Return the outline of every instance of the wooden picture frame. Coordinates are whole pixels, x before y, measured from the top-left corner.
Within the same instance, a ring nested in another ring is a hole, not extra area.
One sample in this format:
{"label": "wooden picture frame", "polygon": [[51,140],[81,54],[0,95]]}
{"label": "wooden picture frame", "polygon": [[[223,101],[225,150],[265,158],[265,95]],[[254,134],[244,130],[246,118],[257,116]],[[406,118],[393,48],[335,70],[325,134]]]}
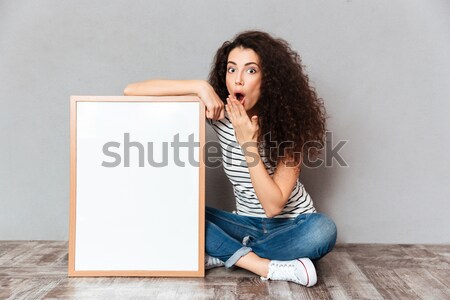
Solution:
{"label": "wooden picture frame", "polygon": [[204,156],[205,134],[205,107],[198,97],[192,96],[160,97],[134,96],[72,96],[70,100],[70,207],[68,276],[163,276],[204,277],[205,196],[205,171]]}

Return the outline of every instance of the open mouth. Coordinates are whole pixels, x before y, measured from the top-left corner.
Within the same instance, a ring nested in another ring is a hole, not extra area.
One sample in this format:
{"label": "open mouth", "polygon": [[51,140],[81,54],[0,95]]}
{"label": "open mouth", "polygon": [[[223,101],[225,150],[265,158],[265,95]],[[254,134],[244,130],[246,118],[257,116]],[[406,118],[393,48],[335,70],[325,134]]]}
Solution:
{"label": "open mouth", "polygon": [[235,96],[238,101],[240,101],[242,105],[244,104],[245,100],[245,95],[241,93],[236,93]]}

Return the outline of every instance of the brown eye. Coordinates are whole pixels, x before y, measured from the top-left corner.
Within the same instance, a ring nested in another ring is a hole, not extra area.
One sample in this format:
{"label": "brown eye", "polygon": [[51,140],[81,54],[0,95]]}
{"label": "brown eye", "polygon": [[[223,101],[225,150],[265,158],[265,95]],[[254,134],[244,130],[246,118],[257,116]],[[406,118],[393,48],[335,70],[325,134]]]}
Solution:
{"label": "brown eye", "polygon": [[256,69],[252,68],[251,68],[247,70],[247,73],[252,74],[254,74],[258,71]]}
{"label": "brown eye", "polygon": [[231,67],[230,66],[227,70],[228,73],[234,73],[235,72],[235,68]]}

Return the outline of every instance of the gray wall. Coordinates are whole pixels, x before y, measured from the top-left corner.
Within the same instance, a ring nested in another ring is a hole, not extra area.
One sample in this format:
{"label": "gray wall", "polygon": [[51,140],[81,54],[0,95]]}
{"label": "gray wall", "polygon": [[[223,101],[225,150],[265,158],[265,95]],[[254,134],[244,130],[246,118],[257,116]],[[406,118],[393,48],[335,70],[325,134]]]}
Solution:
{"label": "gray wall", "polygon": [[[0,202],[0,239],[68,239],[69,187],[69,95],[120,95],[127,83],[153,78],[206,78],[214,52],[223,41],[246,29],[262,29],[288,40],[301,55],[313,84],[325,102],[330,118],[327,126],[333,133],[333,145],[340,140],[349,140],[340,153],[349,165],[346,169],[337,165],[303,170],[301,178],[318,208],[333,217],[339,228],[339,242],[396,243],[450,243],[449,199],[450,149],[449,129],[450,99],[450,6],[447,0],[355,1],[135,1],[0,0]],[[207,170],[207,201],[209,205],[233,209],[233,200],[229,184],[221,170]],[[215,138],[209,127],[208,138]]]}

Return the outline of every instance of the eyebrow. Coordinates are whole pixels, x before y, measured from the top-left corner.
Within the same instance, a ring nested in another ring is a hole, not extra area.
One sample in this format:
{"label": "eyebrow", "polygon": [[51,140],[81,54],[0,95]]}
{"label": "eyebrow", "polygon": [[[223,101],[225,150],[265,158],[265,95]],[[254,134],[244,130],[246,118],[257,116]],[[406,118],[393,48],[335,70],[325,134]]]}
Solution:
{"label": "eyebrow", "polygon": [[[259,67],[259,65],[255,62],[249,62],[247,63],[243,66],[247,66],[253,64],[254,64]],[[232,61],[228,61],[227,63],[232,63],[230,64],[238,65],[236,63]]]}

